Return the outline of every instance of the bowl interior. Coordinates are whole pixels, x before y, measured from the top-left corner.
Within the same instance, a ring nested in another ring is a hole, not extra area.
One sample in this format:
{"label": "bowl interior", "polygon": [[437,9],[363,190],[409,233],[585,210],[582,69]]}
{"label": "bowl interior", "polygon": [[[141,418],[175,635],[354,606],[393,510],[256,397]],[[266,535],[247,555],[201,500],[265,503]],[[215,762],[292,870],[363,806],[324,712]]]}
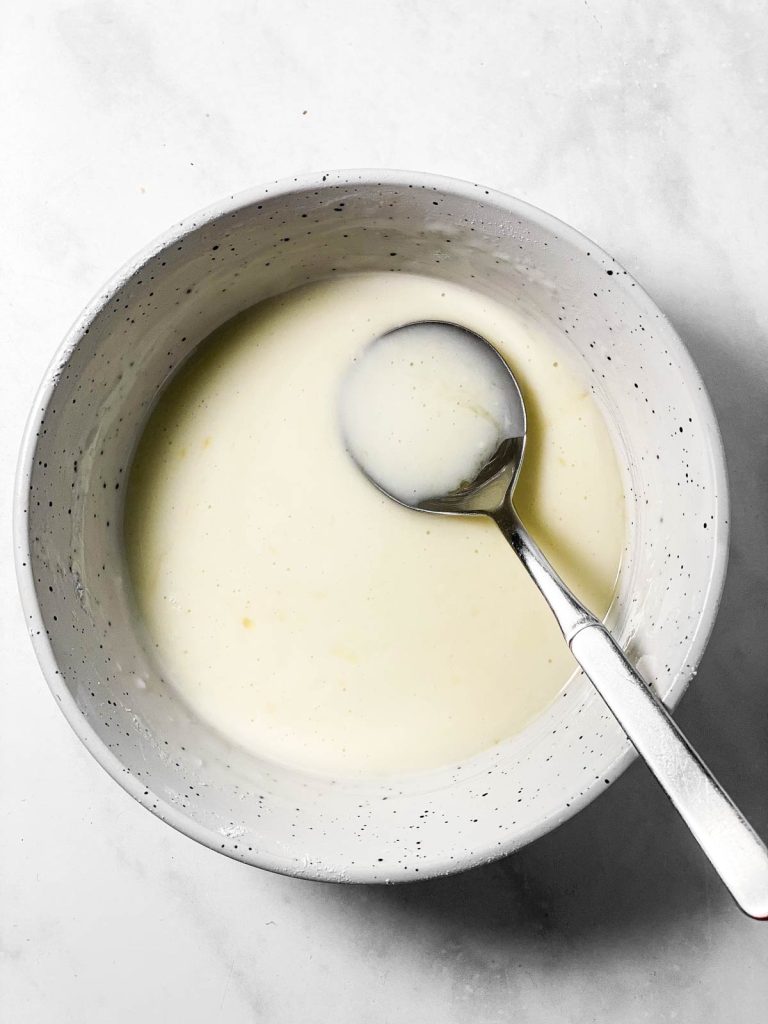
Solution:
{"label": "bowl interior", "polygon": [[22,458],[17,533],[20,579],[31,632],[53,691],[77,732],[105,767],[139,800],[173,825],[214,848],[261,866],[311,877],[370,881],[423,876],[462,868],[517,848],[567,817],[613,780],[631,757],[627,741],[583,676],[575,676],[556,703],[522,734],[468,761],[434,772],[378,782],[318,778],[253,757],[231,746],[188,713],[148,656],[133,614],[121,549],[122,502],[131,456],[150,408],[166,381],[206,336],[228,318],[265,297],[328,275],[380,269],[428,274],[472,286],[533,316],[576,358],[611,424],[627,470],[629,537],[611,624],[657,690],[673,705],[693,675],[714,618],[722,584],[727,538],[727,502],[719,434],[698,376],[674,331],[640,288],[614,261],[576,233],[531,207],[476,186],[411,175],[337,174],[312,182],[278,186],[229,201],[174,230],[122,272],[74,326],[41,392]]}

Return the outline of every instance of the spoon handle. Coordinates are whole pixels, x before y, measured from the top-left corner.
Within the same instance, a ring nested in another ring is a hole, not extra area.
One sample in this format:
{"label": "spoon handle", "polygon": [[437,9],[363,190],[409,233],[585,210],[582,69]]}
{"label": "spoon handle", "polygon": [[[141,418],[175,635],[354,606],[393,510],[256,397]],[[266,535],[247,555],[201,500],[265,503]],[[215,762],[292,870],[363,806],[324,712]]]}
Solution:
{"label": "spoon handle", "polygon": [[665,791],[741,908],[751,917],[768,919],[768,850],[703,762],[660,701],[628,662],[621,650],[604,627],[591,625],[576,633],[570,643],[571,651]]}
{"label": "spoon handle", "polygon": [[655,694],[628,661],[607,630],[571,593],[525,530],[508,501],[495,520],[552,609],[575,658],[675,806],[741,909],[751,917],[768,920],[768,849],[713,776]]}

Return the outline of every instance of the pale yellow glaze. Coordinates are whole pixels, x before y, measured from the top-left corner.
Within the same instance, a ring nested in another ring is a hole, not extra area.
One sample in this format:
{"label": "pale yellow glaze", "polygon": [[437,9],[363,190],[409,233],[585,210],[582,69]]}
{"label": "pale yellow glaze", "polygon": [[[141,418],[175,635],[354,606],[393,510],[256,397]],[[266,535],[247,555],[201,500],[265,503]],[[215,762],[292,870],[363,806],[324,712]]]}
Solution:
{"label": "pale yellow glaze", "polygon": [[125,520],[126,551],[140,611],[169,677],[190,706],[227,737],[263,756],[312,770],[348,774],[395,773],[431,768],[469,756],[519,731],[555,698],[575,666],[546,606],[494,525],[481,519],[446,518],[405,510],[376,491],[347,456],[338,431],[338,388],[349,362],[372,338],[404,322],[441,318],[465,325],[491,340],[506,356],[522,388],[528,413],[529,444],[515,500],[523,520],[574,590],[599,615],[611,602],[624,536],[624,499],[621,473],[605,422],[582,380],[557,345],[506,308],[472,291],[437,280],[398,274],[370,274],[308,286],[254,308],[218,330],[162,397],[142,440],[131,477]]}

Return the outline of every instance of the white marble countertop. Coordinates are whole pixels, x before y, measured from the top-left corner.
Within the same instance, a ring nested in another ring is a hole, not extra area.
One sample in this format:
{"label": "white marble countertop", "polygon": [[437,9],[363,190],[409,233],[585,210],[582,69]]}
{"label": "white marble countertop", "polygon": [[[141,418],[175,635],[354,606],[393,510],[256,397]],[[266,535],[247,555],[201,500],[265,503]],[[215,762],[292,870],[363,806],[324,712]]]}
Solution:
{"label": "white marble countertop", "polygon": [[681,5],[659,0],[503,0],[382,2],[283,0],[192,1],[40,0],[5,6],[0,51],[0,181],[2,354],[2,686],[0,690],[0,1001],[3,1020],[19,1024],[210,1022],[473,1022],[759,1021],[768,1001],[768,927],[742,918],[644,769],[637,765],[590,808],[516,857],[456,878],[389,889],[330,886],[276,877],[225,859],[175,833],[132,801],[81,748],[50,697],[25,635],[11,568],[8,497],[22,425],[38,380],[65,329],[104,278],[169,223],[226,193],[277,177],[330,167],[381,166],[431,170],[487,183],[538,204],[588,233],[636,274],[677,326],[704,374],[724,431],[733,495],[733,550],[724,606],[698,678],[678,717],[759,829],[768,835],[768,463],[767,116],[768,14],[760,0]]}

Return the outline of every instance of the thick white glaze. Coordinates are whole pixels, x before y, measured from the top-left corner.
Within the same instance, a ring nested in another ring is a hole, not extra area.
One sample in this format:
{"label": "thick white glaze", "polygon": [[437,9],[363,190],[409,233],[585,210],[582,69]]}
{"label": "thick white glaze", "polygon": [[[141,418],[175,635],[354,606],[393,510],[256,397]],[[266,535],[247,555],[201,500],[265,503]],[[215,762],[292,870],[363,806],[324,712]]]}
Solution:
{"label": "thick white glaze", "polygon": [[517,494],[520,512],[568,582],[599,615],[610,603],[624,536],[623,484],[606,425],[585,386],[554,344],[504,307],[462,287],[417,276],[370,274],[309,286],[261,305],[222,327],[161,399],[144,436],[133,471],[126,515],[127,550],[139,606],[169,676],[192,709],[226,735],[261,755],[319,772],[345,774],[392,773],[430,768],[466,757],[515,733],[549,704],[573,672],[573,662],[545,605],[491,523],[410,513],[384,497],[365,480],[344,449],[338,423],[337,391],[350,361],[372,339],[404,321],[445,318],[472,328],[499,346],[519,379],[530,413],[529,447]]}

